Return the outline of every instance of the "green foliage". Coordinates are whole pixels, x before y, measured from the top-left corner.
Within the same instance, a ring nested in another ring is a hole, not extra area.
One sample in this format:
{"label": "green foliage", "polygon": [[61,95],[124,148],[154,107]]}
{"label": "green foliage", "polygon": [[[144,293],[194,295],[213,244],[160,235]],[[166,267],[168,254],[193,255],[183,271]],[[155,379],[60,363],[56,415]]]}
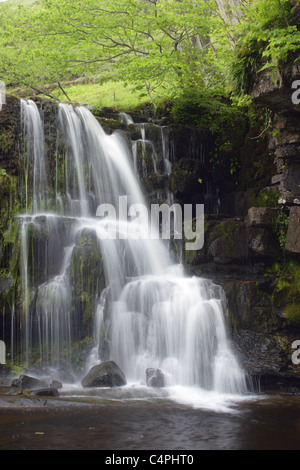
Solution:
{"label": "green foliage", "polygon": [[[172,114],[176,122],[209,130],[213,134],[223,135],[230,127],[233,131],[237,117],[241,115],[242,111],[234,106],[219,93],[193,88],[187,88],[175,99],[172,108]],[[229,140],[222,143],[224,149],[231,145]]]}
{"label": "green foliage", "polygon": [[180,2],[169,0],[120,0],[116,2],[109,0],[43,0],[30,6],[16,8],[9,4],[0,6],[3,14],[0,26],[1,37],[0,44],[0,74],[7,83],[26,86],[36,90],[41,90],[54,97],[53,88],[44,86],[56,83],[61,87],[61,81],[76,76],[98,76],[101,84],[108,80],[134,83],[137,94],[146,95],[154,103],[153,94],[157,88],[167,88],[171,82],[177,87],[184,84],[202,85],[208,70],[212,68],[211,49],[197,46],[198,38],[206,38],[220,20],[215,14],[217,8],[213,0],[184,0]]}
{"label": "green foliage", "polygon": [[260,192],[256,199],[255,204],[256,207],[263,207],[276,208],[278,205],[278,201],[281,195],[280,191],[267,188]]}
{"label": "green foliage", "polygon": [[232,91],[238,95],[241,95],[250,93],[252,87],[256,76],[256,71],[262,67],[262,53],[264,49],[263,45],[255,40],[251,40],[249,39],[246,45],[241,42],[236,46],[235,53],[236,54],[234,59],[230,65],[230,74],[232,86]]}
{"label": "green foliage", "polygon": [[202,90],[190,88],[183,91],[173,102],[172,111],[173,118],[178,122],[191,127],[198,127],[209,132],[214,136],[215,148],[211,151],[210,160],[211,167],[215,170],[221,166],[231,179],[236,176],[240,168],[239,154],[235,150],[240,148],[241,138],[244,134],[246,129],[247,115],[247,110],[235,105],[233,102],[223,96],[220,92],[207,90]]}
{"label": "green foliage", "polygon": [[[99,85],[98,80],[97,83],[77,84],[71,84],[71,86],[66,85],[65,90],[69,98],[76,103],[83,103],[87,105],[95,106],[100,108],[105,107],[113,107],[122,110],[130,110],[138,108],[142,106],[146,106],[149,101],[149,98],[141,93],[142,92],[137,93],[135,86],[131,84],[124,85],[126,84],[121,81],[109,81]],[[158,103],[165,96],[167,96],[167,92],[163,89],[158,88],[153,95],[155,102]],[[63,92],[59,88],[54,92],[60,100],[65,101],[66,98]]]}
{"label": "green foliage", "polygon": [[100,85],[109,82],[129,84],[137,97],[150,101],[156,107],[159,99],[177,96],[181,90],[191,88],[220,91],[224,94],[232,91],[239,95],[249,93],[257,72],[266,67],[276,67],[290,59],[291,54],[297,56],[300,38],[291,2],[287,0],[245,0],[238,3],[233,0],[118,0],[65,0],[16,1],[0,2],[0,78],[10,87],[24,87],[57,99],[71,99],[63,83],[77,79],[94,79]]}
{"label": "green foliage", "polygon": [[300,323],[300,265],[296,260],[283,263],[277,263],[268,270],[265,277],[271,279],[273,284],[274,289],[272,299],[275,307],[281,310],[286,318],[292,322]]}
{"label": "green foliage", "polygon": [[235,34],[239,37],[229,69],[229,76],[232,83],[232,90],[238,94],[248,94],[251,90],[258,72],[267,69],[275,69],[283,65],[289,60],[297,60],[299,56],[300,44],[300,37],[299,24],[297,24],[297,19],[293,17],[293,6],[291,0],[255,0],[249,4],[246,18],[237,26]]}
{"label": "green foliage", "polygon": [[275,234],[277,235],[280,246],[284,253],[286,244],[287,238],[287,234],[289,222],[289,216],[283,209],[278,215],[275,222],[274,229]]}

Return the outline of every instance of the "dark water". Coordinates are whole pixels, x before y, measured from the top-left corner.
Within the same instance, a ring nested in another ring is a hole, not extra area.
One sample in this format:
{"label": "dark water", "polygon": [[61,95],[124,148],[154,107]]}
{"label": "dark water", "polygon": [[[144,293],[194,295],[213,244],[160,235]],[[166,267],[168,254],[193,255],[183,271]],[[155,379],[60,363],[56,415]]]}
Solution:
{"label": "dark water", "polygon": [[131,451],[142,450],[300,450],[300,398],[295,396],[278,396],[274,395],[240,403],[228,410],[223,412],[177,404],[171,401],[134,401],[130,403],[120,402],[104,404],[62,403],[58,406],[53,402],[51,406],[33,407],[8,407],[0,409],[0,450],[7,450],[115,450]]}

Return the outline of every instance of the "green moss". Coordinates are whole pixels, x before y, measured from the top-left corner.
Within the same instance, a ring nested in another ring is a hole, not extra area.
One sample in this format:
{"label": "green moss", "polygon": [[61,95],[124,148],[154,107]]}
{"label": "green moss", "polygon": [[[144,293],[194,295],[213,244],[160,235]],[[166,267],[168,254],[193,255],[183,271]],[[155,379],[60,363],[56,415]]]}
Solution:
{"label": "green moss", "polygon": [[0,136],[0,147],[1,147],[3,152],[7,152],[8,144],[8,139],[6,133],[1,133]]}
{"label": "green moss", "polygon": [[171,191],[172,191],[176,199],[180,200],[183,203],[203,203],[205,195],[204,194],[205,184],[203,184],[208,177],[208,172],[206,167],[199,161],[186,158],[183,158],[173,165],[171,177],[169,182]]}
{"label": "green moss", "polygon": [[150,174],[141,179],[144,188],[147,193],[151,192],[156,190],[165,189],[167,185],[168,177],[165,175],[154,174]]}
{"label": "green moss", "polygon": [[273,229],[273,230],[277,237],[281,248],[284,253],[285,251],[289,222],[289,216],[283,209],[278,215],[275,222]]}
{"label": "green moss", "polygon": [[285,314],[289,320],[296,323],[300,323],[300,303],[296,304],[290,304],[286,305],[285,310]]}
{"label": "green moss", "polygon": [[300,263],[296,261],[291,261],[283,264],[276,263],[266,274],[266,277],[273,280],[273,291],[272,298],[273,304],[281,313],[285,317],[292,323],[300,323]]}
{"label": "green moss", "polygon": [[79,338],[90,334],[93,323],[93,316],[95,309],[95,299],[101,292],[105,286],[105,279],[103,267],[101,251],[94,239],[92,233],[90,236],[86,233],[80,236],[78,240],[78,244],[73,251],[71,263],[71,279],[73,295],[73,310],[72,314],[78,318],[78,330],[76,333]]}
{"label": "green moss", "polygon": [[20,198],[18,188],[18,178],[14,176],[9,175],[5,169],[0,168],[0,244],[2,248],[0,251],[0,269],[7,277],[11,271],[17,275],[16,267],[12,261],[16,261],[12,253],[17,250],[17,246],[15,246],[17,239],[17,228],[18,224],[13,218],[20,213]]}
{"label": "green moss", "polygon": [[210,236],[211,240],[212,241],[213,241],[218,238],[223,238],[230,244],[234,243],[233,237],[232,236],[234,232],[240,228],[240,222],[233,220],[227,220],[229,221],[224,221],[216,225],[212,232]]}
{"label": "green moss", "polygon": [[256,207],[265,207],[274,208],[278,207],[278,201],[281,195],[280,191],[276,190],[272,188],[269,188],[262,190],[257,197],[257,198],[254,205]]}
{"label": "green moss", "polygon": [[232,137],[219,144],[222,148],[227,150],[232,148],[232,138],[236,138],[237,134],[243,129],[244,114],[241,108],[237,108],[227,99],[217,93],[193,88],[187,88],[182,93],[174,102],[172,108],[172,114],[175,121],[182,124],[209,130],[212,134],[216,134],[220,138],[230,129],[234,132],[230,133]]}
{"label": "green moss", "polygon": [[[249,7],[247,23],[245,23],[238,42],[234,49],[233,57],[229,65],[229,73],[232,89],[237,95],[250,94],[259,72],[265,69],[271,69],[274,82],[276,85],[277,78],[276,73],[278,68],[282,67],[293,54],[297,57],[299,46],[299,39],[297,35],[298,21],[297,15],[293,15],[294,2],[289,0],[273,1],[267,1],[253,2],[253,5]],[[287,28],[287,21],[290,26]]]}
{"label": "green moss", "polygon": [[79,236],[79,237],[77,241],[77,246],[84,247],[82,246],[93,245],[95,244],[95,238],[94,234],[91,234],[87,232],[86,232]]}
{"label": "green moss", "polygon": [[94,339],[91,337],[86,337],[78,341],[73,342],[72,344],[71,351],[67,351],[69,352],[67,353],[71,355],[71,360],[73,368],[77,371],[81,371],[85,368],[86,364],[86,360],[89,353],[94,345]]}
{"label": "green moss", "polygon": [[12,152],[13,154],[15,136],[13,127],[9,126],[5,129],[1,129],[0,132],[0,154],[5,155],[7,155]]}

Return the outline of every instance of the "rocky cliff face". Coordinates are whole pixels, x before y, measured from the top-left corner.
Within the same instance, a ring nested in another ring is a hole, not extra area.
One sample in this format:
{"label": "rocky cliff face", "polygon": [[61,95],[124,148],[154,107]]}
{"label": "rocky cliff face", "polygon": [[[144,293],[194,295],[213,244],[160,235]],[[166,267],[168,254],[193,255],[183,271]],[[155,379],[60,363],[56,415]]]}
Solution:
{"label": "rocky cliff face", "polygon": [[[261,160],[267,158],[272,159],[273,165],[268,174],[269,181],[265,187],[261,186],[260,197],[252,201],[253,207],[249,207],[247,216],[233,224],[229,234],[225,229],[233,220],[214,225],[212,233],[208,237],[208,246],[212,235],[213,244],[207,247],[207,254],[213,257],[213,263],[218,262],[222,267],[223,275],[220,281],[227,292],[231,322],[234,333],[235,342],[243,359],[245,367],[255,375],[259,366],[262,386],[280,388],[285,383],[297,387],[297,379],[300,375],[299,367],[293,365],[291,359],[293,352],[291,345],[300,336],[300,236],[300,105],[292,98],[300,78],[300,66],[299,61],[278,71],[275,81],[274,73],[266,71],[258,75],[252,94],[253,102],[268,113],[269,119],[265,131],[265,144],[270,152],[261,153]],[[220,228],[223,233],[218,242],[219,248],[215,250],[215,231],[220,232]],[[224,265],[230,261],[230,269],[224,269]],[[252,164],[246,164],[247,172]],[[230,257],[227,250],[232,246]],[[226,235],[230,243],[225,243]],[[240,196],[245,197],[246,191]],[[234,270],[234,264],[239,266]]]}
{"label": "rocky cliff face", "polygon": [[[300,372],[291,362],[293,340],[300,338],[300,304],[299,291],[300,267],[298,259],[300,253],[299,238],[300,161],[299,110],[292,104],[290,80],[297,80],[298,68],[293,68],[292,75],[275,85],[267,71],[258,81],[253,92],[253,100],[262,107],[262,122],[252,125],[247,116],[238,118],[239,133],[233,134],[231,127],[216,146],[216,138],[206,131],[190,128],[167,121],[151,122],[144,126],[145,116],[138,114],[134,116],[134,123],[120,122],[120,115],[113,110],[96,110],[95,114],[108,134],[120,128],[134,144],[136,161],[142,182],[151,202],[206,203],[205,243],[204,250],[184,253],[183,260],[189,273],[212,278],[223,286],[227,294],[230,327],[235,346],[239,350],[244,365],[252,376],[260,376],[267,387],[280,387],[283,381],[293,386]],[[0,114],[0,134],[1,138],[0,161],[1,218],[0,235],[1,239],[0,306],[1,325],[5,325],[5,337],[10,338],[10,315],[20,301],[20,274],[13,230],[9,230],[22,202],[22,180],[19,167],[20,119],[20,108],[18,99],[8,97],[6,106]],[[94,257],[92,244],[84,237],[74,252],[73,268],[74,294],[85,319],[91,318],[88,297],[95,289],[93,276],[91,285],[76,275],[84,257],[92,257],[96,270],[101,263]],[[54,104],[45,101],[41,104],[47,121],[47,147],[51,148],[56,126]],[[265,108],[271,112],[271,121],[265,130]],[[169,173],[163,164],[166,155],[173,166]],[[83,324],[83,336],[91,333],[91,324]],[[33,243],[40,251],[43,241],[40,237]],[[145,140],[140,139],[143,131]]]}
{"label": "rocky cliff face", "polygon": [[[152,168],[143,178],[146,190],[151,197],[169,189],[174,197],[174,202],[185,203],[207,202],[207,193],[203,192],[204,186],[210,187],[210,203],[206,206],[205,245],[201,251],[184,252],[184,263],[189,273],[212,278],[225,289],[228,301],[229,322],[235,346],[239,352],[244,366],[251,375],[259,377],[262,388],[298,387],[299,369],[291,362],[293,341],[300,337],[300,307],[299,284],[300,280],[299,249],[299,208],[298,203],[300,183],[298,171],[299,159],[299,108],[293,104],[291,83],[298,78],[298,68],[293,66],[292,71],[288,70],[284,79],[274,84],[271,73],[265,72],[258,80],[253,93],[254,103],[258,106],[260,119],[254,123],[245,118],[238,123],[239,132],[234,134],[229,127],[218,146],[212,136],[177,126],[169,126],[173,151],[172,172],[169,178],[159,177]],[[204,141],[209,144],[201,157],[191,150],[191,140],[197,146]],[[159,139],[153,126],[152,135],[154,141]],[[129,131],[134,139],[134,126]]]}
{"label": "rocky cliff face", "polygon": [[19,100],[10,96],[6,96],[6,103],[0,112],[0,317],[4,330],[4,338],[8,337],[10,333],[10,325],[3,320],[7,313],[9,318],[14,304],[13,299],[15,296],[15,283],[12,276],[13,271],[17,278],[19,270],[18,261],[12,256],[13,238],[12,234],[9,230],[11,226],[13,218],[18,212],[20,205],[19,165],[19,146],[21,131],[20,104]]}
{"label": "rocky cliff face", "polygon": [[1,131],[0,136],[0,167],[8,172],[12,176],[18,174],[19,162],[19,137],[21,133],[21,127],[20,104],[19,100],[17,98],[7,95],[6,99],[6,103],[2,108],[0,112],[0,127]]}

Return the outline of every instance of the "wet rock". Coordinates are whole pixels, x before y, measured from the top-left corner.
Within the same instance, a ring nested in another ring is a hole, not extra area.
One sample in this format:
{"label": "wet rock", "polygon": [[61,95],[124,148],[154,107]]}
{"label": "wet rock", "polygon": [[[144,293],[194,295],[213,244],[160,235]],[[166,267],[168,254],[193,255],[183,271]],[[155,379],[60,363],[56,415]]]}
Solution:
{"label": "wet rock", "polygon": [[74,306],[73,320],[77,326],[74,335],[77,340],[83,340],[84,338],[92,336],[94,320],[95,297],[101,293],[105,286],[105,279],[103,262],[100,248],[95,237],[95,233],[85,231],[81,233],[77,240],[77,244],[72,253],[70,270],[72,291]]}
{"label": "wet rock", "polygon": [[236,220],[225,220],[214,227],[210,235],[210,243],[208,253],[209,258],[218,264],[243,264],[248,258],[248,236],[245,222]]}
{"label": "wet rock", "polygon": [[43,387],[44,383],[38,379],[26,375],[22,375],[17,379],[13,380],[11,385],[12,387],[16,387],[24,389],[38,389]]}
{"label": "wet rock", "polygon": [[95,388],[110,387],[117,387],[121,386],[126,385],[126,379],[124,374],[122,371],[114,361],[108,361],[94,367],[90,370],[86,377],[82,380],[81,385],[85,388],[90,388],[97,387]]}
{"label": "wet rock", "polygon": [[250,227],[262,228],[269,227],[273,226],[279,213],[279,210],[266,207],[252,207],[248,212],[248,223]]}
{"label": "wet rock", "polygon": [[0,149],[0,167],[6,169],[10,175],[14,175],[18,174],[18,155],[20,150],[19,147],[19,141],[18,137],[20,132],[21,119],[20,114],[20,103],[19,99],[7,94],[6,97],[6,103],[3,107],[0,114],[0,127],[1,129],[0,134],[2,138]]}
{"label": "wet rock", "polygon": [[289,223],[288,230],[286,245],[286,250],[291,253],[296,254],[300,254],[300,229],[299,231],[300,225],[300,208],[299,206],[295,206],[291,208],[290,213]]}
{"label": "wet rock", "polygon": [[205,188],[208,183],[209,175],[205,166],[200,161],[184,158],[172,166],[171,183],[171,189],[174,195],[175,199],[184,204],[201,204],[205,202]]}
{"label": "wet rock", "polygon": [[33,396],[42,397],[55,397],[55,398],[59,397],[59,393],[57,389],[55,388],[44,388],[46,389],[41,389],[33,391],[31,395]]}
{"label": "wet rock", "polygon": [[282,257],[282,252],[277,238],[274,233],[273,229],[250,227],[249,232],[249,247],[250,253],[252,258],[256,260],[261,260],[267,258],[272,258],[274,259]]}
{"label": "wet rock", "polygon": [[259,391],[262,392],[275,391],[279,390],[286,391],[299,394],[300,384],[300,377],[297,377],[290,374],[268,373],[264,373],[257,377],[257,383],[259,387]]}
{"label": "wet rock", "polygon": [[0,278],[0,294],[7,292],[11,287],[13,283],[13,279],[9,278],[4,278],[6,279]]}
{"label": "wet rock", "polygon": [[63,387],[62,383],[59,381],[55,380],[54,379],[50,385],[50,388],[58,389],[62,389]]}
{"label": "wet rock", "polygon": [[242,366],[248,375],[257,381],[258,381],[257,385],[264,382],[265,378],[269,377],[270,381],[269,385],[272,389],[271,381],[271,377],[284,380],[284,378],[287,374],[289,359],[284,351],[280,342],[275,336],[269,335],[251,330],[240,330],[239,332],[233,335],[233,343]]}
{"label": "wet rock", "polygon": [[156,388],[160,388],[165,387],[166,383],[165,376],[161,370],[160,369],[148,368],[146,371],[146,382],[147,386]]}
{"label": "wet rock", "polygon": [[277,76],[275,82],[273,72],[271,69],[263,71],[263,72],[257,75],[257,79],[252,91],[251,97],[254,102],[281,113],[295,113],[299,112],[299,106],[293,103],[291,98],[292,92],[291,85],[293,81],[299,79],[300,73],[300,68],[299,61],[296,63],[292,60],[287,66],[277,70]]}

